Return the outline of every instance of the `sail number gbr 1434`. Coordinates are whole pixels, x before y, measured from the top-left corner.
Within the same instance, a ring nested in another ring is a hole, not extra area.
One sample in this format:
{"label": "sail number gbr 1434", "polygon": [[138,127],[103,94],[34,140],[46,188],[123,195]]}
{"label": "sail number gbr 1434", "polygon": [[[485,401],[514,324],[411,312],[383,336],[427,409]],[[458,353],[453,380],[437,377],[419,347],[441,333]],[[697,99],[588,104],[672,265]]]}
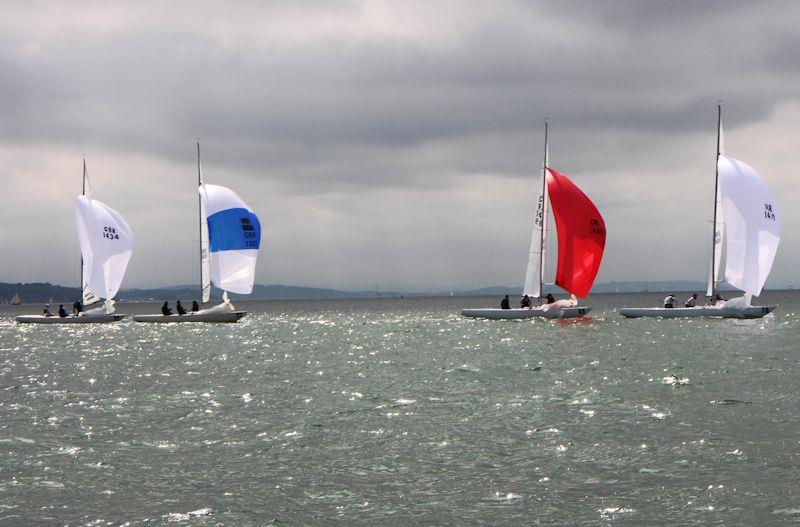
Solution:
{"label": "sail number gbr 1434", "polygon": [[117,240],[119,239],[119,235],[114,227],[105,226],[103,229],[103,237],[107,239],[113,240]]}

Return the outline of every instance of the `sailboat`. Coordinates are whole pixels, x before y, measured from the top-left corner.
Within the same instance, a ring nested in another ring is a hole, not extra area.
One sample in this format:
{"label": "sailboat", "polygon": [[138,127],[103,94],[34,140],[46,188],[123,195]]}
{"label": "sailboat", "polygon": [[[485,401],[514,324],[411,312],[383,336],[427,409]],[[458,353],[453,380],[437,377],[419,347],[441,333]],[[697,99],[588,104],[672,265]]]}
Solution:
{"label": "sailboat", "polygon": [[[706,295],[710,303],[705,306],[677,308],[624,308],[619,311],[621,315],[628,318],[649,317],[679,318],[687,317],[760,318],[773,311],[775,306],[751,306],[752,296],[759,296],[773,264],[780,239],[780,217],[773,197],[762,177],[749,165],[725,154],[724,148],[720,103],[718,107],[718,125],[715,182],[715,196],[712,229],[713,237]],[[723,281],[744,292],[743,296],[727,300],[716,301],[717,285]]]}
{"label": "sailboat", "polygon": [[203,180],[200,156],[200,146],[198,141],[197,148],[198,172],[200,253],[200,285],[203,304],[210,300],[212,284],[224,291],[222,304],[181,315],[171,314],[134,315],[133,320],[139,322],[167,323],[176,322],[236,322],[248,312],[236,309],[228,297],[228,292],[247,294],[252,292],[260,239],[261,228],[258,218],[251,208],[232,190],[223,186],[207,184]]}
{"label": "sailboat", "polygon": [[126,315],[115,313],[114,298],[120,287],[133,249],[133,238],[131,230],[121,214],[104,203],[93,198],[84,158],[83,167],[83,193],[75,198],[75,217],[81,251],[81,281],[83,305],[87,306],[105,299],[104,304],[76,315],[71,314],[65,317],[38,315],[25,315],[16,317],[15,320],[22,323],[62,324],[67,323],[107,323],[121,320]]}
{"label": "sailboat", "polygon": [[543,304],[539,306],[508,309],[487,308],[483,309],[463,309],[460,314],[467,317],[498,319],[557,318],[571,318],[582,317],[591,311],[590,307],[579,305],[577,297],[585,298],[591,289],[600,266],[605,246],[606,232],[604,220],[595,206],[583,192],[564,175],[550,168],[549,161],[548,124],[545,120],[545,148],[542,169],[542,185],[537,204],[523,294],[532,299],[542,299],[545,280],[548,221],[548,211],[552,206],[558,237],[558,261],[555,284],[571,294],[571,298]]}
{"label": "sailboat", "polygon": [[21,305],[22,303],[19,293],[15,293],[10,302],[11,305]]}

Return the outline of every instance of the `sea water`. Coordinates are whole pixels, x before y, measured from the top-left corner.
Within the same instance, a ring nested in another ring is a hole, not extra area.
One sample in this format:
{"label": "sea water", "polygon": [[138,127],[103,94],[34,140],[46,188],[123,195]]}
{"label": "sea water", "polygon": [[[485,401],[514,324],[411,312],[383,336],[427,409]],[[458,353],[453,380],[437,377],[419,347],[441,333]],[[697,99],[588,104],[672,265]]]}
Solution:
{"label": "sea water", "polygon": [[[459,317],[461,307],[493,307],[500,298],[471,298],[240,302],[251,313],[237,324],[141,324],[128,320],[110,325],[16,325],[12,315],[39,307],[4,307],[0,314],[0,525],[751,525],[784,525],[800,523],[800,349],[800,294],[768,293],[759,300],[780,305],[773,315],[757,320],[623,320],[614,307],[657,306],[663,295],[592,295],[590,318],[578,320],[483,321]],[[118,304],[121,312],[157,312],[158,305]]]}

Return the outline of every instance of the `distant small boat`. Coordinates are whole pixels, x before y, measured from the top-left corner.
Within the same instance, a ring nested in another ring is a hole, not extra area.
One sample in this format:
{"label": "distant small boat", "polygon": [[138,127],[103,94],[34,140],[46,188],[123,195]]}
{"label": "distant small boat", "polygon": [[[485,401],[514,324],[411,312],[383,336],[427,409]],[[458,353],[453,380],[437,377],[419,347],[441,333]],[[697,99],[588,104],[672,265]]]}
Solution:
{"label": "distant small boat", "polygon": [[19,293],[15,293],[12,298],[10,302],[11,305],[22,305],[22,302]]}
{"label": "distant small boat", "polygon": [[[715,199],[713,223],[713,239],[706,295],[711,305],[682,308],[622,308],[619,313],[627,318],[650,317],[674,318],[689,317],[759,318],[773,311],[775,306],[751,306],[752,297],[760,295],[773,263],[780,239],[780,223],[778,209],[771,192],[762,178],[752,167],[734,158],[725,155],[722,137],[721,104],[718,104],[717,160],[715,178]],[[723,259],[724,263],[724,281],[745,293],[742,297],[716,302],[716,285],[723,281]]]}
{"label": "distant small boat", "polygon": [[[75,200],[75,218],[81,250],[81,281],[83,305],[86,306],[106,298],[105,302],[102,306],[84,311],[77,316],[71,314],[65,317],[40,315],[22,315],[14,319],[21,323],[55,324],[96,323],[107,323],[121,320],[126,315],[115,313],[113,298],[120,288],[133,248],[133,238],[131,230],[122,215],[104,203],[92,198],[91,188],[84,159],[83,168],[83,192]],[[18,294],[14,299],[19,300]]]}
{"label": "distant small boat", "polygon": [[252,293],[261,232],[260,222],[250,207],[234,192],[229,188],[204,183],[200,158],[200,146],[198,141],[197,146],[200,248],[200,285],[203,304],[209,301],[212,284],[223,290],[223,302],[219,305],[182,315],[176,314],[166,315],[162,314],[134,315],[133,320],[137,322],[163,323],[184,322],[236,322],[248,312],[236,309],[228,298],[228,292],[247,294]]}
{"label": "distant small boat", "polygon": [[585,316],[591,311],[590,307],[578,305],[577,297],[587,297],[599,270],[604,250],[606,233],[604,220],[595,206],[583,192],[564,175],[549,167],[548,122],[545,121],[545,149],[542,170],[542,189],[539,195],[532,236],[523,294],[532,299],[541,299],[545,276],[545,260],[548,216],[548,209],[551,204],[558,234],[558,263],[555,283],[571,294],[571,300],[561,300],[535,307],[505,309],[491,308],[462,310],[461,314],[466,317],[496,319],[555,318],[573,318]]}

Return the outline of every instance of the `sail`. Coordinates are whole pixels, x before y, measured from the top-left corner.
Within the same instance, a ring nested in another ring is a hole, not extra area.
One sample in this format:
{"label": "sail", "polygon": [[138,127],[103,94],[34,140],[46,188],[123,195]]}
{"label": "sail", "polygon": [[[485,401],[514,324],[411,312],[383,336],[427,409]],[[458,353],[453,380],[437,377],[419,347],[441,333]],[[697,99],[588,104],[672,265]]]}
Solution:
{"label": "sail", "polygon": [[604,250],[606,235],[604,220],[595,206],[578,187],[573,184],[566,176],[548,168],[547,187],[558,235],[558,264],[556,278],[556,284],[578,297],[586,297],[592,286],[600,266]]}
{"label": "sail", "polygon": [[82,195],[76,198],[76,222],[83,263],[83,297],[85,302],[93,294],[106,299],[112,299],[119,289],[133,249],[133,239],[131,229],[119,213],[105,204],[88,196]]}
{"label": "sail", "polygon": [[723,270],[722,266],[724,242],[724,213],[721,202],[721,194],[719,190],[719,186],[717,186],[716,222],[715,222],[713,246],[712,245],[714,267],[709,269],[709,275],[706,296],[712,298],[714,290],[715,284],[723,280],[722,274]]}
{"label": "sail", "polygon": [[205,303],[209,301],[211,292],[211,259],[209,247],[208,222],[202,198],[201,197],[200,210],[200,243],[201,245],[200,254],[201,276],[202,302]]}
{"label": "sail", "polygon": [[541,268],[542,260],[541,255],[542,245],[542,230],[544,226],[545,212],[544,207],[546,197],[540,193],[538,197],[537,205],[532,232],[528,263],[526,273],[523,294],[533,298],[541,298]]}
{"label": "sail", "polygon": [[101,300],[90,288],[87,281],[87,276],[84,268],[84,272],[82,278],[82,305],[87,306],[100,301]]}
{"label": "sail", "polygon": [[233,190],[217,185],[201,184],[199,190],[207,224],[208,240],[208,253],[210,257],[210,279],[215,286],[226,291],[243,294],[248,294],[252,292],[261,231],[259,220],[247,204]]}
{"label": "sail", "polygon": [[771,269],[780,239],[780,223],[778,210],[773,197],[764,181],[752,167],[731,157],[720,155],[718,163],[719,185],[725,221],[725,280],[731,285],[754,297],[759,295]]}

